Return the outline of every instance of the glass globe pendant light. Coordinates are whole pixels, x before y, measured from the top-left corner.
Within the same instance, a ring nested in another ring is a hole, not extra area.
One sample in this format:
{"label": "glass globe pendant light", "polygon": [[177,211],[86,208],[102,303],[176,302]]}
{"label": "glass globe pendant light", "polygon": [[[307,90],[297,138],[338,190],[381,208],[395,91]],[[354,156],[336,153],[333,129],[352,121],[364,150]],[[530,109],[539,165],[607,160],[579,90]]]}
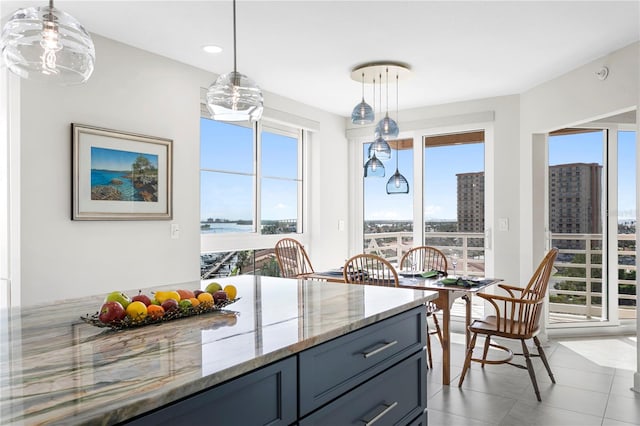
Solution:
{"label": "glass globe pendant light", "polygon": [[219,121],[257,121],[261,118],[263,111],[263,96],[261,90],[254,81],[245,75],[237,72],[236,49],[236,1],[233,0],[233,35],[234,67],[233,71],[219,76],[215,82],[209,88],[206,96],[207,102],[207,107],[213,119]]}
{"label": "glass globe pendant light", "polygon": [[3,28],[0,40],[0,48],[3,59],[9,70],[22,78],[52,81],[61,85],[71,85],[85,83],[94,71],[95,49],[91,37],[81,24],[73,17],[67,13],[55,8],[50,0],[48,6],[23,8],[15,11]]}
{"label": "glass globe pendant light", "polygon": [[399,146],[398,148],[399,141],[396,141],[396,169],[395,173],[391,176],[386,185],[386,190],[387,194],[407,194],[409,191],[409,185],[407,180],[399,171],[398,165],[399,151]]}
{"label": "glass globe pendant light", "polygon": [[394,120],[389,117],[388,110],[388,66],[386,69],[386,76],[387,96],[386,100],[387,104],[387,109],[385,117],[379,121],[376,127],[376,132],[385,139],[393,138],[397,137],[399,133],[399,129],[397,124]]}
{"label": "glass globe pendant light", "polygon": [[[395,141],[396,147],[396,169],[395,173],[391,176],[387,183],[386,188],[387,194],[407,194],[409,191],[409,185],[407,180],[399,171],[399,154],[400,146],[399,148],[400,141]],[[398,75],[396,75],[396,117],[397,119],[399,114],[398,103]]]}
{"label": "glass globe pendant light", "polygon": [[378,159],[374,153],[370,159],[365,163],[364,168],[364,177],[385,177],[385,168],[382,162]]}
{"label": "glass globe pendant light", "polygon": [[357,105],[354,108],[351,115],[351,120],[353,124],[357,124],[361,125],[368,124],[373,122],[375,118],[373,109],[369,104],[365,102],[364,97],[364,77],[365,75],[363,71],[362,76],[362,101]]}
{"label": "glass globe pendant light", "polygon": [[[391,149],[388,143],[380,134],[376,129],[374,136],[374,141],[370,144],[368,154],[370,158],[372,157],[375,152],[377,158],[381,161],[388,161],[391,157]],[[381,98],[381,73],[380,76],[380,106],[382,105]],[[374,107],[375,105],[375,92],[374,94]],[[374,81],[374,88],[375,86],[375,79]]]}

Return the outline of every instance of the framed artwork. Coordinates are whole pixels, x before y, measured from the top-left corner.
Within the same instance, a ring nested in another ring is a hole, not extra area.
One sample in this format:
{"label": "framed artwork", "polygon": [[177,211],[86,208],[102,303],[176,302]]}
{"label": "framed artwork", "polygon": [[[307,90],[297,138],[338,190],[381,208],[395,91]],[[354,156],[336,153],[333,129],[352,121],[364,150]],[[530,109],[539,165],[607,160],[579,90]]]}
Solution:
{"label": "framed artwork", "polygon": [[72,220],[172,220],[172,140],[118,131],[72,123]]}

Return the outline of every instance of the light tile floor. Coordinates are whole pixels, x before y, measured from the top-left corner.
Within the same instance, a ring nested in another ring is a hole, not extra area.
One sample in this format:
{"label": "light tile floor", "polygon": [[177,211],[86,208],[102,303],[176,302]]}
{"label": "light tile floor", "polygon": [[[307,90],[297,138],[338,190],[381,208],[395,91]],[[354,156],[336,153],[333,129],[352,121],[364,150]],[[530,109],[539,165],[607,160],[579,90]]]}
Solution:
{"label": "light tile floor", "polygon": [[[437,341],[432,339],[434,368],[427,371],[428,403],[428,422],[429,426],[446,425],[510,425],[579,426],[594,425],[611,426],[640,425],[640,394],[631,391],[636,364],[636,337],[581,338],[552,340],[544,347],[557,383],[553,385],[540,359],[533,359],[541,395],[542,402],[537,402],[527,371],[508,365],[488,365],[482,370],[479,363],[473,363],[461,389],[457,386],[464,359],[464,335],[453,333],[452,338],[451,385],[443,386],[441,382],[441,351]],[[520,353],[519,342],[514,345],[510,342],[505,344]],[[483,347],[479,338],[476,347]],[[515,361],[520,362],[523,357],[516,357]]]}

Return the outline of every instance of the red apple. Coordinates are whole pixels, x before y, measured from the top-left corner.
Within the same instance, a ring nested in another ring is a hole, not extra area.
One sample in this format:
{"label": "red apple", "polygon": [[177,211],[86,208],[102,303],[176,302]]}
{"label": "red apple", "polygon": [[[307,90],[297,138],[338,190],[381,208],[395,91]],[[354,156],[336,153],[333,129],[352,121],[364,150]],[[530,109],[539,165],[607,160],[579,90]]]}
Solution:
{"label": "red apple", "polygon": [[174,310],[178,309],[179,304],[176,300],[172,299],[166,299],[161,305],[167,314],[168,313]]}
{"label": "red apple", "polygon": [[144,294],[140,291],[138,295],[135,296],[130,300],[135,301],[139,301],[145,304],[145,306],[148,306],[153,303],[152,302],[150,298],[146,295]]}
{"label": "red apple", "polygon": [[221,301],[226,301],[228,298],[226,291],[220,290],[213,293],[213,296],[215,304],[217,304]]}
{"label": "red apple", "polygon": [[101,322],[106,324],[110,323],[114,321],[119,321],[123,320],[126,316],[126,312],[122,305],[118,302],[112,301],[108,301],[103,304],[100,310],[98,318]]}

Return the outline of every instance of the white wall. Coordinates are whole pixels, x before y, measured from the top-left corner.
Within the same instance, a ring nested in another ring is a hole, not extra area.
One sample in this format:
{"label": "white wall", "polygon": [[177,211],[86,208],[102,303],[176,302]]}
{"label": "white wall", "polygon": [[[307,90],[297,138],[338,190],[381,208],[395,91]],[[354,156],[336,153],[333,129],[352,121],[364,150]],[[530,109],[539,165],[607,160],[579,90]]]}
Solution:
{"label": "white wall", "polygon": [[[206,87],[214,81],[216,75],[97,36],[95,36],[97,59],[95,72],[86,84],[78,87],[58,87],[34,81],[21,81],[21,240],[21,299],[24,306],[58,299],[166,284],[198,280],[200,247],[199,210],[199,147],[200,87]],[[173,221],[70,221],[71,149],[70,126],[72,122],[173,139]],[[341,148],[346,152],[343,119],[273,95],[265,94],[265,104],[272,108],[311,118],[320,122],[321,134],[312,141],[311,152],[316,159],[312,173],[313,180],[325,179],[333,185],[346,180]],[[335,217],[346,217],[346,191],[342,192],[339,185],[330,188],[316,182],[309,197],[314,214],[320,206],[335,203],[336,208],[328,214],[312,216],[318,237],[312,239],[310,250],[322,264],[340,263],[344,257],[334,248],[342,246]],[[170,239],[170,222],[181,226],[180,239]]]}
{"label": "white wall", "polygon": [[[520,227],[520,259],[522,280],[528,278],[543,256],[544,246],[544,209],[544,203],[545,199],[544,185],[539,185],[544,168],[544,149],[534,143],[534,138],[537,144],[544,143],[544,138],[533,135],[546,133],[552,130],[587,122],[632,109],[637,105],[640,73],[638,53],[639,43],[634,43],[527,91],[521,95],[520,168]],[[609,77],[603,81],[599,80],[595,74],[605,64],[609,69]]]}

